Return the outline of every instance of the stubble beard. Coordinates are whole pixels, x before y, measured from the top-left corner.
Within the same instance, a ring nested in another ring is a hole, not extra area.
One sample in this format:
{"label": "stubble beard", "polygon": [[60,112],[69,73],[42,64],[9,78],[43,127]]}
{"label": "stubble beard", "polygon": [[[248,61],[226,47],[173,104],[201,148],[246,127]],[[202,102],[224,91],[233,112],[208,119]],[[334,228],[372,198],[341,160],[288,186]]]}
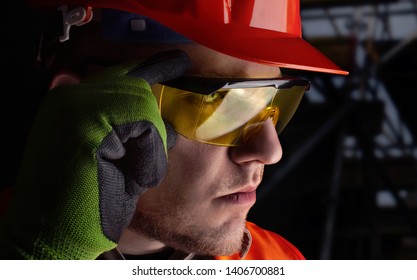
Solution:
{"label": "stubble beard", "polygon": [[172,248],[188,253],[192,253],[205,256],[219,256],[230,255],[238,252],[242,249],[242,244],[245,228],[245,223],[244,219],[239,225],[226,224],[216,227],[208,225],[203,227],[195,225],[195,222],[186,215],[178,214],[179,211],[175,212],[165,208],[165,211],[137,211],[132,220],[130,227],[134,230],[140,232],[148,237],[159,241]]}

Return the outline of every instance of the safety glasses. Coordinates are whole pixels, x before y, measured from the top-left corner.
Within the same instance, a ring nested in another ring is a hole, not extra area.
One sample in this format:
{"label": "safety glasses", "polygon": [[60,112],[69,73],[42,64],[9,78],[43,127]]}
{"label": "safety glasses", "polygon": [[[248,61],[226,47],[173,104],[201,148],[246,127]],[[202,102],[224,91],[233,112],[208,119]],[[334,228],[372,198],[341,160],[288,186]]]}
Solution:
{"label": "safety glasses", "polygon": [[211,78],[183,77],[163,84],[157,84],[153,86],[153,93],[157,97],[162,118],[169,122],[178,133],[190,139],[211,144],[225,146],[240,146],[252,135],[257,132],[265,121],[270,117],[276,128],[278,134],[282,132],[294,114],[304,94],[310,87],[310,82],[306,80],[291,78],[247,80],[227,80]]}

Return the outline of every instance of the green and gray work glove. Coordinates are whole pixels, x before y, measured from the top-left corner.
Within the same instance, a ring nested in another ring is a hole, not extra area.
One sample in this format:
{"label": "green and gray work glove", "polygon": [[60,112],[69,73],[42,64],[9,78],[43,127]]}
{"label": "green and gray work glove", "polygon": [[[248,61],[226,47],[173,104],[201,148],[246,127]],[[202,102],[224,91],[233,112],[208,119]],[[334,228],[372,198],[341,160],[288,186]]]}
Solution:
{"label": "green and gray work glove", "polygon": [[0,232],[0,259],[94,259],[102,253],[116,247],[122,231],[127,227],[134,213],[138,196],[148,188],[159,184],[166,172],[167,156],[167,149],[175,143],[175,133],[169,125],[165,125],[159,113],[157,102],[150,88],[151,84],[176,78],[184,73],[190,62],[187,55],[180,51],[169,51],[140,62],[130,63],[110,68],[76,85],[60,86],[50,91],[41,105],[29,137],[12,203],[1,225]]}

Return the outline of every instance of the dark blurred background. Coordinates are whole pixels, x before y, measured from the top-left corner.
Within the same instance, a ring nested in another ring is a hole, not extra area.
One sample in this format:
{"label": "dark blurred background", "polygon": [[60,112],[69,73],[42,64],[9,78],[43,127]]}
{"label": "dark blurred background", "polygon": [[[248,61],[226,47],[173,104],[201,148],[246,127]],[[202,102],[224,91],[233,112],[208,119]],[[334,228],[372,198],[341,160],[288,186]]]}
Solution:
{"label": "dark blurred background", "polygon": [[[298,247],[308,259],[417,259],[417,116],[415,106],[417,71],[417,0],[379,1],[349,0],[301,0],[304,38],[328,56],[342,68],[351,72],[349,76],[341,76],[284,70],[286,74],[310,79],[313,87],[306,95],[293,119],[280,137],[284,152],[283,159],[277,164],[266,168],[264,181],[259,189],[257,203],[249,215],[249,219],[268,229],[278,232]],[[23,2],[19,0],[6,4],[2,19],[2,92],[1,113],[2,164],[0,180],[0,189],[13,185],[27,133],[44,88],[36,82],[41,74],[32,63],[36,55],[38,23],[23,8]]]}

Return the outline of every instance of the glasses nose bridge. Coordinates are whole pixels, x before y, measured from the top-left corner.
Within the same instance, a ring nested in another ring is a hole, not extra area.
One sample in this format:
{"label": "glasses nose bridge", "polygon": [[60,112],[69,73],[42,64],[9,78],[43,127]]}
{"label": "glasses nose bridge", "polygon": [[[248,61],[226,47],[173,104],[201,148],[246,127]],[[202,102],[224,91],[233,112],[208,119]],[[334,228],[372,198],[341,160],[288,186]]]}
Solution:
{"label": "glasses nose bridge", "polygon": [[275,126],[270,118],[267,118],[261,125],[258,131],[245,140],[242,145],[238,146],[231,147],[230,152],[230,156],[233,161],[237,163],[241,163],[253,161],[259,162],[266,165],[275,164],[281,159],[282,155],[282,149]]}
{"label": "glasses nose bridge", "polygon": [[277,123],[279,118],[279,109],[277,106],[273,105],[269,106],[267,106],[264,110],[262,118],[261,116],[261,121],[264,122],[270,118],[271,119],[274,126],[276,126]]}

